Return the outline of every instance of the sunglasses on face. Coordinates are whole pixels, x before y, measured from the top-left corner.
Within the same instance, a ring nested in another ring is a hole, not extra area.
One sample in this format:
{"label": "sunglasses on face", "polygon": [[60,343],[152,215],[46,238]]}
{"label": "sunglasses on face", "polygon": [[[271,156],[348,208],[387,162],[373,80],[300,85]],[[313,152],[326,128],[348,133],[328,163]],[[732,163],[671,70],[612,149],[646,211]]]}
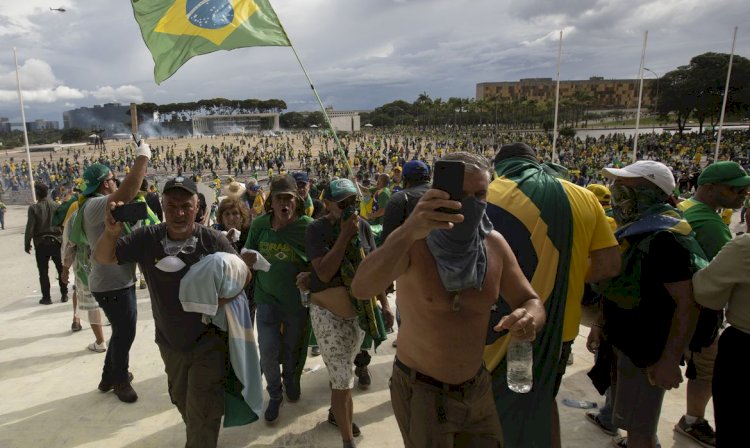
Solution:
{"label": "sunglasses on face", "polygon": [[337,205],[340,210],[344,210],[350,207],[355,206],[357,202],[358,202],[356,197],[351,197],[353,198],[348,198],[339,202],[337,202]]}

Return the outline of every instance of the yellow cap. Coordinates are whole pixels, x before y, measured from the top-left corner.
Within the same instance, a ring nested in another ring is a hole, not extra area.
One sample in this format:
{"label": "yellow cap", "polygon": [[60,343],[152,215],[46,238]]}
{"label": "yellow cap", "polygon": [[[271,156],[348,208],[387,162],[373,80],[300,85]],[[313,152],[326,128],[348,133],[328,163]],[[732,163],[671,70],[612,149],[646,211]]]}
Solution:
{"label": "yellow cap", "polygon": [[609,205],[611,198],[611,193],[609,189],[605,185],[597,184],[589,184],[586,188],[593,193],[597,198],[600,203]]}

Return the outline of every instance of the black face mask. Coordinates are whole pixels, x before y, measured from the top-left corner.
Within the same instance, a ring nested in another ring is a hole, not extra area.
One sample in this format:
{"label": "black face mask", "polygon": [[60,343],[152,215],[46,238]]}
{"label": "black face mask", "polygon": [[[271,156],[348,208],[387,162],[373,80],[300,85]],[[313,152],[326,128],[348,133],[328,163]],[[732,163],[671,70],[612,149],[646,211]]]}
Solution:
{"label": "black face mask", "polygon": [[612,211],[615,219],[620,226],[636,221],[653,206],[666,203],[668,198],[664,192],[645,187],[631,187],[623,185],[614,185],[611,189],[612,197]]}

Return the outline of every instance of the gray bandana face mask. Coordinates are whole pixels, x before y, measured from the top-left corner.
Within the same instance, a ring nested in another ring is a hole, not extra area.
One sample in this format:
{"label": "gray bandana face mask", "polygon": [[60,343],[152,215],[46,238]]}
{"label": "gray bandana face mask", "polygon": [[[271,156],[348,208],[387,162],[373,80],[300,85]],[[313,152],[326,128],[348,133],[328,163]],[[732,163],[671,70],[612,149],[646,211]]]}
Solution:
{"label": "gray bandana face mask", "polygon": [[487,265],[484,239],[492,229],[492,225],[485,213],[487,203],[472,197],[467,197],[462,200],[461,213],[464,217],[464,221],[456,224],[449,230],[433,230],[428,236],[426,241],[428,248],[435,259],[440,277],[443,285],[448,292],[455,292],[470,288],[475,288],[481,290],[486,273]]}

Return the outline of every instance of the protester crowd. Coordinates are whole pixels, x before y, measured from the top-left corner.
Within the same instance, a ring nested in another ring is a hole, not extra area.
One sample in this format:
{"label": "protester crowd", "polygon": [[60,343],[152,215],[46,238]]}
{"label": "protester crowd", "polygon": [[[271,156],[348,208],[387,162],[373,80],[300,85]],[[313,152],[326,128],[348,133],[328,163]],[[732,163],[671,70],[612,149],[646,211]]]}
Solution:
{"label": "protester crowd", "polygon": [[[750,312],[740,292],[747,287],[745,236],[733,237],[720,213],[745,207],[750,181],[745,169],[750,142],[747,132],[725,132],[721,161],[712,161],[712,136],[660,134],[641,135],[637,163],[632,161],[632,139],[617,133],[595,139],[559,139],[555,164],[549,137],[539,134],[501,134],[478,128],[450,132],[403,130],[343,137],[341,151],[332,137],[309,133],[267,137],[228,136],[177,152],[174,144],[151,147],[144,142],[94,154],[80,150],[35,165],[36,204],[30,206],[24,250],[36,252],[43,304],[51,303],[47,262],[55,261],[63,302],[72,290],[74,317],[72,331],[81,331],[81,318],[88,321],[96,338],[88,349],[106,354],[98,389],[130,404],[138,400],[128,362],[137,320],[136,286],[149,288],[158,346],[169,382],[169,395],[185,421],[187,446],[216,446],[220,427],[242,425],[261,419],[270,425],[283,418],[282,405],[304,399],[303,366],[315,346],[329,370],[331,396],[328,422],[338,427],[344,447],[355,446],[359,433],[353,387],[368,388],[370,352],[386,340],[397,320],[386,296],[396,290],[399,332],[390,387],[393,410],[406,446],[469,446],[554,447],[562,444],[556,398],[585,307],[597,315],[586,345],[597,357],[590,375],[606,406],[585,416],[613,439],[615,446],[654,447],[664,394],[687,378],[686,411],[674,430],[705,446],[739,446],[741,416],[730,411],[749,397],[739,378],[741,350],[750,332]],[[509,340],[533,341],[533,389],[528,393],[515,393],[508,387],[506,351]],[[459,163],[463,170],[462,198],[429,186],[436,161]],[[11,159],[1,165],[4,188],[22,187],[27,165]],[[201,199],[200,183],[210,184],[216,197]],[[715,420],[713,427],[704,416],[712,395]],[[111,323],[111,338],[105,344],[102,326]],[[75,287],[67,288],[71,271]]]}

